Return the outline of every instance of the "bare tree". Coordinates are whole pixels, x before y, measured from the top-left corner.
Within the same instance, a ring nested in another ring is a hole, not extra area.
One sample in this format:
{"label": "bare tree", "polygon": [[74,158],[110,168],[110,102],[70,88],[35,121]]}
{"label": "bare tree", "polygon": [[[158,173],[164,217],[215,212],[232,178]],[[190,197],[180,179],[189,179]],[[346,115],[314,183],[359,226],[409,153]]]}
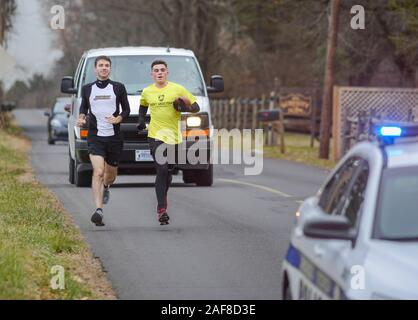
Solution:
{"label": "bare tree", "polygon": [[6,34],[12,27],[12,18],[14,15],[17,7],[16,6],[15,0],[0,0],[0,45],[5,45],[6,43]]}
{"label": "bare tree", "polygon": [[[6,39],[6,34],[12,27],[12,18],[15,13],[16,9],[16,4],[14,0],[0,0],[0,46],[6,45],[7,44]],[[1,81],[0,83],[0,105],[2,104],[3,100],[3,85]]]}

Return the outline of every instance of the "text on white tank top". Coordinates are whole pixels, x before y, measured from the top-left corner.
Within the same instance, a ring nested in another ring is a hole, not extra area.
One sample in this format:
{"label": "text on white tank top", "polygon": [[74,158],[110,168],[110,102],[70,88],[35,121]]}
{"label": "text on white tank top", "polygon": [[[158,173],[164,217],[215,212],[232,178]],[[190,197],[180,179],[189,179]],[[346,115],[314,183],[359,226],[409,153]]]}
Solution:
{"label": "text on white tank top", "polygon": [[92,91],[90,97],[90,104],[92,112],[96,118],[97,122],[97,127],[98,131],[96,135],[106,137],[115,135],[113,124],[109,123],[106,118],[113,115],[116,110],[116,96],[113,89],[113,85],[109,83],[105,88],[99,88],[95,83],[92,87]]}

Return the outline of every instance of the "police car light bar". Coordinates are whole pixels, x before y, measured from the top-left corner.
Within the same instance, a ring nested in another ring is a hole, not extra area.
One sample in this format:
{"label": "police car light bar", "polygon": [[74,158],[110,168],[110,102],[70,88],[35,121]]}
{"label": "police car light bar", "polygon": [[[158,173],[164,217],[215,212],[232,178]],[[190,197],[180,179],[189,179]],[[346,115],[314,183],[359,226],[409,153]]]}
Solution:
{"label": "police car light bar", "polygon": [[418,138],[418,122],[383,122],[379,123],[376,123],[373,125],[375,134],[380,141],[384,144],[391,144],[395,143],[395,139],[410,138]]}
{"label": "police car light bar", "polygon": [[380,126],[379,134],[380,136],[399,137],[402,135],[402,128],[393,126],[382,126],[381,128]]}

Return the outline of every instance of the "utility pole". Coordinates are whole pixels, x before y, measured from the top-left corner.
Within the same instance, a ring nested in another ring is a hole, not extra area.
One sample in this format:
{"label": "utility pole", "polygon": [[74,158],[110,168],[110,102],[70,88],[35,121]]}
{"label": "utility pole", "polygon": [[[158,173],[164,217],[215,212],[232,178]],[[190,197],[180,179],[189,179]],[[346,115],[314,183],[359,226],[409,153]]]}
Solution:
{"label": "utility pole", "polygon": [[[0,47],[3,45],[5,33],[5,2],[4,0],[0,0]],[[3,100],[3,86],[1,80],[0,82],[0,108],[2,108]],[[2,126],[1,119],[0,117],[0,127]],[[1,109],[0,112],[2,112]]]}
{"label": "utility pole", "polygon": [[0,45],[3,45],[5,35],[6,23],[6,4],[7,6],[6,0],[0,0]]}
{"label": "utility pole", "polygon": [[330,9],[328,33],[327,46],[327,50],[324,85],[322,102],[321,119],[320,142],[320,148],[319,157],[323,159],[328,159],[329,155],[332,117],[332,94],[334,82],[335,63],[335,59],[337,44],[339,13],[341,4],[341,0],[330,0]]}

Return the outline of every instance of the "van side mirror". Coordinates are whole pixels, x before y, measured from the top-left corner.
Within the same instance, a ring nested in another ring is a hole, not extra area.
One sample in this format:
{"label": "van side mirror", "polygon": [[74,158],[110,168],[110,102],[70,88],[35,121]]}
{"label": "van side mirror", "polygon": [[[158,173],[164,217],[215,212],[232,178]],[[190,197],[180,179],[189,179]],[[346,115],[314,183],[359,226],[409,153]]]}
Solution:
{"label": "van side mirror", "polygon": [[63,78],[62,77],[61,88],[61,92],[63,93],[72,94],[76,94],[77,92],[77,91],[74,87],[74,81],[73,77],[67,76]]}
{"label": "van side mirror", "polygon": [[210,79],[210,84],[211,85],[207,86],[207,92],[210,93],[214,93],[223,92],[224,90],[224,81],[222,76],[218,75],[212,75]]}

